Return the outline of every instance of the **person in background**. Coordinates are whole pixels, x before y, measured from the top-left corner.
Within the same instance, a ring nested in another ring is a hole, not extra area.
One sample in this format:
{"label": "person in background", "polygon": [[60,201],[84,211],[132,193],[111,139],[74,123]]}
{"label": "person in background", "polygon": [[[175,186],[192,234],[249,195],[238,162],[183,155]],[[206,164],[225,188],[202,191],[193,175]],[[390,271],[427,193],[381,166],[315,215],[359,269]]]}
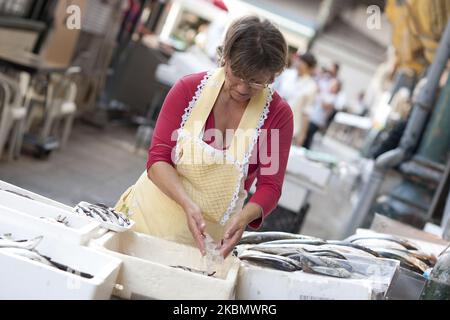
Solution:
{"label": "person in background", "polygon": [[296,82],[298,78],[298,55],[294,52],[289,58],[288,66],[275,80],[272,87],[284,100],[288,101],[295,94],[296,90]]}
{"label": "person in background", "polygon": [[[173,241],[199,247],[201,254],[206,255],[205,240],[208,234],[213,238],[223,257],[227,257],[241,237],[247,225],[257,230],[277,205],[281,192],[292,139],[293,119],[291,107],[276,93],[269,86],[285,67],[287,59],[287,44],[281,32],[270,22],[254,16],[245,16],[233,22],[228,29],[223,45],[219,47],[219,69],[188,75],[178,80],[166,96],[153,133],[146,169],[137,181],[122,194],[115,207],[118,211],[131,213],[135,224],[134,230]],[[256,190],[248,202],[244,205],[249,190],[256,178]]]}
{"label": "person in background", "polygon": [[366,102],[365,101],[365,95],[364,91],[360,91],[358,94],[357,101],[355,106],[353,110],[352,110],[354,114],[359,115],[357,116],[365,117],[369,115],[369,110]]}
{"label": "person in background", "polygon": [[309,118],[309,123],[308,128],[305,139],[303,143],[303,147],[307,149],[311,147],[315,133],[320,130],[322,131],[326,129],[328,119],[332,111],[333,111],[337,96],[340,89],[340,83],[338,79],[333,79],[330,84],[328,92],[323,92],[317,96],[314,107],[311,111]]}
{"label": "person in background", "polygon": [[314,102],[318,91],[318,87],[313,77],[317,61],[314,55],[310,53],[306,53],[299,56],[297,66],[298,77],[295,83],[295,94],[292,95],[288,101],[288,104],[292,107],[294,118],[294,138],[293,143],[297,146],[302,146],[305,139],[309,123],[309,115],[314,105]]}
{"label": "person in background", "polygon": [[328,116],[325,127],[321,129],[324,134],[325,134],[327,130],[333,121],[335,117],[338,112],[346,112],[345,103],[345,97],[342,93],[342,83],[339,79],[335,78],[330,82],[330,86],[329,91],[333,96],[334,94],[334,104],[332,109],[328,115]]}

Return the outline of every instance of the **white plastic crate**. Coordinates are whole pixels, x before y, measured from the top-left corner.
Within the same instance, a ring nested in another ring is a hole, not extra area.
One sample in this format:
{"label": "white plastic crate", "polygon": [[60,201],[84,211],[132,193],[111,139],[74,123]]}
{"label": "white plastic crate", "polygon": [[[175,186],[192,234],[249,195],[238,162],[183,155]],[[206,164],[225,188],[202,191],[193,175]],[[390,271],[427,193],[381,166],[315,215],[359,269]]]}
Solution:
{"label": "white plastic crate", "polygon": [[289,157],[286,170],[286,173],[294,176],[302,180],[319,188],[320,189],[325,189],[328,185],[329,182],[332,175],[332,170],[328,168],[324,165],[320,163],[312,161],[306,158],[304,151],[300,148],[295,146],[291,146]]}
{"label": "white plastic crate", "polygon": [[240,300],[369,300],[373,299],[373,290],[371,281],[364,280],[341,279],[325,276],[305,273],[301,271],[289,272],[279,271],[247,264],[242,262],[239,273],[236,295],[236,298]]}
{"label": "white plastic crate", "polygon": [[[6,191],[0,190],[0,215],[6,219],[12,220],[22,224],[30,225],[39,230],[44,235],[52,237],[57,241],[61,241],[70,242],[76,244],[85,244],[99,232],[100,224],[96,221],[85,217],[79,216],[71,211],[34,200],[29,199]],[[68,226],[63,224],[45,220],[40,217],[52,218],[56,218],[59,216],[67,217]]]}
{"label": "white plastic crate", "polygon": [[0,180],[0,190],[9,191],[26,198],[35,200],[46,204],[66,210],[70,211],[72,208],[62,203],[43,196],[25,189],[19,187],[15,185],[8,183],[4,181]]}
{"label": "white plastic crate", "polygon": [[[360,273],[359,278],[346,279],[302,272],[303,271],[288,272],[280,271],[262,267],[243,261],[240,270],[238,281],[237,299],[289,299],[308,300],[313,299],[354,300],[383,299],[384,300],[393,280],[397,277],[399,270],[399,262],[394,260],[387,259],[359,257],[350,255],[347,255],[348,259],[346,262],[351,265],[355,273]],[[274,289],[267,290],[275,285]],[[369,289],[370,294],[365,290]]]}
{"label": "white plastic crate", "polygon": [[124,299],[142,298],[161,299],[189,299],[196,300],[219,299],[233,299],[239,267],[239,260],[229,255],[213,278],[173,267],[170,266],[184,266],[201,270],[206,270],[204,262],[197,248],[184,245],[147,235],[130,231],[121,233],[109,232],[99,239],[90,241],[90,246],[106,252],[121,259],[123,263],[118,279],[118,283],[123,286],[123,290],[115,290],[114,295]]}
{"label": "white plastic crate", "polygon": [[[94,299],[109,299],[116,282],[121,263],[119,259],[100,253],[90,248],[68,243],[59,242],[45,236],[35,249],[41,254],[49,257],[54,261],[67,266],[75,270],[92,275],[92,278],[84,278],[78,275],[13,254],[0,251],[0,299],[56,299],[60,300],[71,299],[81,300]],[[30,225],[20,225],[15,222],[4,219],[0,215],[0,234],[11,233],[14,239],[30,239],[42,235],[39,230]]]}

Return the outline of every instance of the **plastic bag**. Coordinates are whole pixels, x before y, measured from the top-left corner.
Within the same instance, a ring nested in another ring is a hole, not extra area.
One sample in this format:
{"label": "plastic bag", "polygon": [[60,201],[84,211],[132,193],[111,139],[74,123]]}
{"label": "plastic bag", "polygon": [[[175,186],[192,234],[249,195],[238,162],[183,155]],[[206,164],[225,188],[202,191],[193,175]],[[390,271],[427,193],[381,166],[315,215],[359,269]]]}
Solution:
{"label": "plastic bag", "polygon": [[224,260],[223,256],[220,254],[220,250],[214,240],[209,234],[205,234],[205,247],[206,255],[204,256],[204,260],[206,265],[206,269],[209,275],[210,274],[217,272],[223,264]]}

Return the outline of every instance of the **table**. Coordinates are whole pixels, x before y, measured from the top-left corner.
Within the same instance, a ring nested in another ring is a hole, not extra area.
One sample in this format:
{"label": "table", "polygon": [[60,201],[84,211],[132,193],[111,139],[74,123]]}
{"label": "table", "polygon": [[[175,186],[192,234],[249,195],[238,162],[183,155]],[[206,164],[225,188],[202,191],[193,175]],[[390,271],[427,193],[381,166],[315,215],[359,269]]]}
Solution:
{"label": "table", "polygon": [[3,67],[14,69],[18,71],[22,71],[27,72],[33,75],[37,73],[46,73],[46,74],[58,72],[58,73],[62,73],[67,70],[67,66],[59,64],[52,63],[44,60],[40,56],[30,52],[23,51],[19,51],[8,47],[4,47],[0,46],[0,65],[5,66]]}

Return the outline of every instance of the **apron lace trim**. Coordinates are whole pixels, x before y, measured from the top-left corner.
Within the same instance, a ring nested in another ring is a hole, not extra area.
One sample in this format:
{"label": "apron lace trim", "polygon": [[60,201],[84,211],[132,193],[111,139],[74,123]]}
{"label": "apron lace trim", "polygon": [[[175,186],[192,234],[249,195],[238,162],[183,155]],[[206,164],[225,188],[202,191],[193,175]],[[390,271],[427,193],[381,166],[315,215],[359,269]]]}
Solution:
{"label": "apron lace trim", "polygon": [[250,146],[244,157],[244,159],[242,163],[236,159],[226,150],[218,150],[204,142],[200,137],[194,137],[184,129],[186,122],[189,117],[205,86],[210,77],[214,74],[214,71],[208,71],[197,87],[195,94],[184,111],[180,127],[177,131],[178,133],[175,155],[175,164],[179,163],[181,155],[180,138],[188,138],[200,146],[204,147],[207,153],[214,157],[226,157],[227,161],[234,164],[240,173],[233,196],[227,209],[220,221],[220,225],[224,225],[231,215],[235,207],[239,197],[239,194],[242,181],[247,174],[245,173],[248,169],[248,163],[261,132],[269,113],[269,107],[272,101],[273,89],[269,86],[269,93],[266,98],[265,106],[261,114]]}

